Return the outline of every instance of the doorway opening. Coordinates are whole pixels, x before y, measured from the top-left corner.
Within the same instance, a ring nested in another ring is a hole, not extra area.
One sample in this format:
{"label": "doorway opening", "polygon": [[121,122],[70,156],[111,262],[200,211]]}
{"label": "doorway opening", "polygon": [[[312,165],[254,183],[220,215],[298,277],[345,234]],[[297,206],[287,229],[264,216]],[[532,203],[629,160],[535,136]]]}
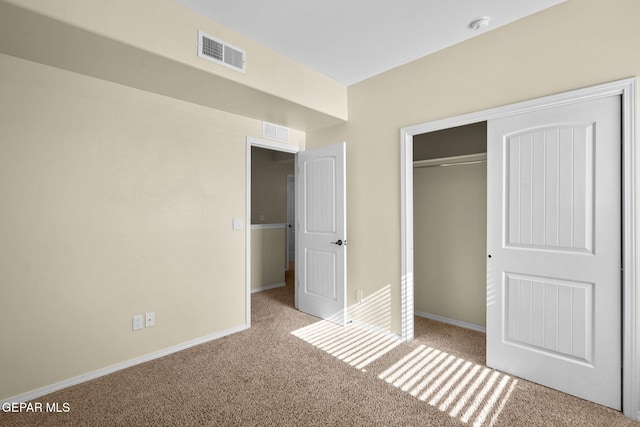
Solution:
{"label": "doorway opening", "polygon": [[295,209],[290,213],[291,185],[295,195],[295,176],[296,154],[301,150],[297,147],[260,139],[248,137],[246,144],[246,222],[247,226],[246,237],[246,325],[251,326],[251,293],[284,286],[286,282],[285,273],[291,266],[288,255],[296,247],[290,248],[288,241],[289,235],[288,231],[289,225],[294,229],[295,217]]}
{"label": "doorway opening", "polygon": [[251,209],[252,257],[251,274],[252,280],[251,287],[252,293],[284,286],[286,281],[284,272],[289,269],[291,252],[295,250],[295,246],[290,244],[290,235],[295,220],[293,206],[293,200],[295,184],[294,171],[294,154],[253,146],[251,150],[252,163],[251,168]]}
{"label": "doorway opening", "polygon": [[636,90],[637,82],[635,78],[610,83],[492,109],[408,127],[401,129],[401,292],[402,338],[408,341],[413,339],[414,292],[414,261],[413,150],[413,138],[420,134],[526,113],[602,98],[620,95],[621,100],[622,172],[622,312],[622,362],[624,375],[622,377],[622,409],[625,416],[632,419],[638,419],[639,396],[638,371],[638,318],[637,301],[638,267],[637,186],[637,161],[636,143],[637,135]]}

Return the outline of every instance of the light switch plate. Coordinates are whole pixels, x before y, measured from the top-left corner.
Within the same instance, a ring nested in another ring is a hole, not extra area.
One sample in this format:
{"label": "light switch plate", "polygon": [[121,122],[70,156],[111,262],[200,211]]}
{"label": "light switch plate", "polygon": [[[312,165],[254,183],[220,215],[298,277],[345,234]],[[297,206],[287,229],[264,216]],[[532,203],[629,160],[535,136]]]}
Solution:
{"label": "light switch plate", "polygon": [[143,315],[134,315],[132,321],[132,327],[134,331],[137,330],[142,329],[144,326],[144,319]]}
{"label": "light switch plate", "polygon": [[243,228],[243,220],[240,218],[234,218],[233,221],[233,229],[235,230],[239,230]]}

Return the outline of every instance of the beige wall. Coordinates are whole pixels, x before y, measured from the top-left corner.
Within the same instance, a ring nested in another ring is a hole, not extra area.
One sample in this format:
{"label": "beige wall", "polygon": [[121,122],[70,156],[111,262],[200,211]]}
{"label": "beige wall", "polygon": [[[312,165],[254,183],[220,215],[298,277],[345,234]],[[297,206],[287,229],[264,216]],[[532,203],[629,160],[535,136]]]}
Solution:
{"label": "beige wall", "polygon": [[349,123],[307,133],[306,147],[316,147],[343,140],[347,141],[348,247],[348,304],[356,303],[356,289],[364,289],[365,297],[390,287],[391,331],[401,333],[400,300],[400,151],[399,132],[402,127],[472,112],[640,74],[640,26],[636,25],[640,12],[640,2],[633,0],[570,0],[559,5],[360,83],[349,87]]}
{"label": "beige wall", "polygon": [[[242,328],[245,324],[245,230],[232,231],[231,218],[246,218],[246,136],[261,137],[261,120],[311,127],[346,118],[346,88],[232,32],[168,0],[118,3],[99,1],[0,1],[0,193],[7,208],[0,211],[0,333],[0,399],[8,398],[192,340]],[[198,28],[248,50],[247,74],[237,73],[195,56]],[[154,310],[157,325],[132,333],[131,316]],[[291,145],[304,146],[304,131],[290,129]],[[218,107],[244,116],[222,112]]]}
{"label": "beige wall", "polygon": [[282,284],[285,282],[285,236],[286,228],[284,226],[277,228],[253,228],[251,231],[251,290],[255,291],[271,285]]}
{"label": "beige wall", "polygon": [[[260,122],[0,54],[0,191],[3,207],[0,211],[0,379],[0,400],[82,374],[245,324],[245,230],[232,230],[232,219],[245,217],[245,164],[246,136],[261,136]],[[132,315],[155,311],[156,326],[132,332]],[[302,145],[304,134],[293,132],[294,143]]]}
{"label": "beige wall", "polygon": [[486,163],[441,167],[437,166],[431,167],[414,168],[414,302],[416,311],[481,326],[486,325]]}
{"label": "beige wall", "polygon": [[[145,90],[169,92],[178,97],[188,97],[190,101],[209,105],[230,100],[224,106],[233,109],[246,102],[237,112],[253,117],[300,129],[307,123],[316,125],[346,118],[347,103],[345,86],[194,12],[173,0],[1,0],[0,4],[0,50],[15,56],[32,55],[30,59],[69,69],[78,68],[80,72],[138,87],[143,84]],[[246,51],[247,57],[246,73],[240,73],[197,56],[197,30],[202,30],[211,35]],[[259,110],[260,105],[279,107]],[[75,51],[63,50],[70,45]],[[69,24],[63,27],[57,22]],[[36,12],[31,15],[22,11]],[[102,56],[107,51],[109,58]],[[198,71],[206,73],[204,78]]]}
{"label": "beige wall", "polygon": [[[25,59],[220,110],[301,130],[321,127],[347,120],[347,92],[345,86],[289,59],[185,8],[173,0],[0,0],[0,53]],[[239,72],[197,56],[198,29],[246,51],[246,72]]]}
{"label": "beige wall", "polygon": [[251,169],[251,223],[255,224],[264,223],[270,224],[287,222],[286,201],[287,192],[286,183],[286,176],[294,174],[294,156],[285,152],[287,160],[280,156],[274,157],[274,151],[252,146]]}

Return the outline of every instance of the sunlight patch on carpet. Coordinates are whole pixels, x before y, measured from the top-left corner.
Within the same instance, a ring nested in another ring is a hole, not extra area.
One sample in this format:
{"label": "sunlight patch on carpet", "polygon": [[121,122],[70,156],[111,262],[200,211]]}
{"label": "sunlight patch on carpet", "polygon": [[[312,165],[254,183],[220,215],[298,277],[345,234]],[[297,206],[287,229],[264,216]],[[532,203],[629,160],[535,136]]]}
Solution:
{"label": "sunlight patch on carpet", "polygon": [[421,345],[380,374],[379,378],[463,422],[475,426],[493,425],[517,384],[517,380],[509,376],[481,365],[474,364],[433,348]]}
{"label": "sunlight patch on carpet", "polygon": [[323,320],[292,332],[293,335],[358,369],[363,369],[368,365],[402,343],[399,339],[370,328],[355,324],[350,324],[345,327]]}

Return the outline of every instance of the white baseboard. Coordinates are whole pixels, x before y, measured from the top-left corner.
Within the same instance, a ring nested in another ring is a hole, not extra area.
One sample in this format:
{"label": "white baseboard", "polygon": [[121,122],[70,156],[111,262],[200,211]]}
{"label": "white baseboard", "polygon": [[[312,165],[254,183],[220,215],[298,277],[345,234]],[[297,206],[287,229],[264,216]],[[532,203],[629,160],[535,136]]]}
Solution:
{"label": "white baseboard", "polygon": [[448,318],[418,311],[413,312],[417,316],[437,321],[472,330],[484,333],[486,333],[486,327],[479,325]]}
{"label": "white baseboard", "polygon": [[279,283],[263,286],[259,288],[253,289],[252,288],[251,293],[254,293],[263,291],[277,288],[286,286],[286,283],[284,282],[280,282],[282,283]]}
{"label": "white baseboard", "polygon": [[401,336],[388,330],[377,327],[373,325],[358,321],[353,319],[348,319],[347,324],[352,323],[350,324],[356,325],[363,328],[368,329],[380,334],[394,339],[401,340]]}
{"label": "white baseboard", "polygon": [[143,363],[159,358],[208,342],[248,329],[248,325],[240,325],[235,327],[206,336],[189,341],[145,355],[119,363],[81,375],[53,384],[15,396],[11,397],[0,402],[0,406],[6,403],[21,402],[26,402],[62,389],[88,381]]}

